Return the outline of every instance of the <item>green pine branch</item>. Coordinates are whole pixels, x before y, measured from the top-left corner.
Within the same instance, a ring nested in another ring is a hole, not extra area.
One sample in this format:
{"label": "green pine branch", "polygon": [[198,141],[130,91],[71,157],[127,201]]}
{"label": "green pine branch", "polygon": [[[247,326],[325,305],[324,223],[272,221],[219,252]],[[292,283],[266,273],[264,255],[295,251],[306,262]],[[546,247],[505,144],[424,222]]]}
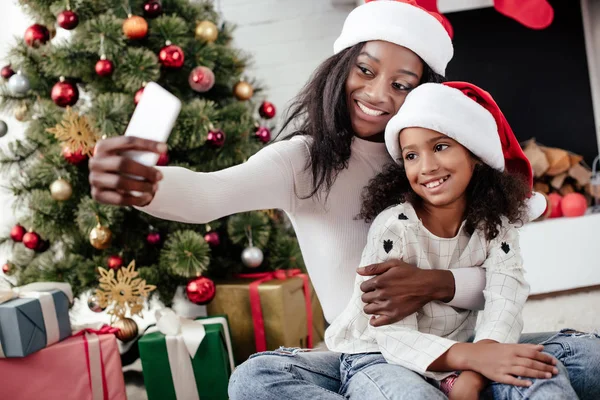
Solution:
{"label": "green pine branch", "polygon": [[202,236],[196,232],[189,230],[184,231],[176,231],[171,233],[161,254],[160,263],[163,267],[167,267],[173,275],[189,278],[200,275],[207,270],[210,262],[210,249]]}

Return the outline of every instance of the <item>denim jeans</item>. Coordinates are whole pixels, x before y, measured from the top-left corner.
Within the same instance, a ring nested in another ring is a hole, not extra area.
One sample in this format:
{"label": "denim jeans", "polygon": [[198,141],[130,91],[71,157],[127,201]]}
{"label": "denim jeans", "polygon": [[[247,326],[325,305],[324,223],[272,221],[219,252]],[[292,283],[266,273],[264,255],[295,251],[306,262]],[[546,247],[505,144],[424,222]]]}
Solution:
{"label": "denim jeans", "polygon": [[[387,364],[378,353],[368,354],[363,357],[346,356],[331,352],[282,348],[278,350],[255,354],[237,368],[232,375],[229,386],[229,396],[231,400],[258,399],[270,400],[289,399],[344,399],[348,398],[365,399],[445,399],[444,395],[420,375],[398,366]],[[600,340],[599,335],[571,333],[567,329],[557,333],[524,334],[519,342],[544,344],[546,352],[557,358],[560,363],[558,376],[547,380],[533,380],[534,384],[527,389],[494,383],[488,387],[482,397],[499,400],[510,399],[570,399],[595,400],[600,399]]]}

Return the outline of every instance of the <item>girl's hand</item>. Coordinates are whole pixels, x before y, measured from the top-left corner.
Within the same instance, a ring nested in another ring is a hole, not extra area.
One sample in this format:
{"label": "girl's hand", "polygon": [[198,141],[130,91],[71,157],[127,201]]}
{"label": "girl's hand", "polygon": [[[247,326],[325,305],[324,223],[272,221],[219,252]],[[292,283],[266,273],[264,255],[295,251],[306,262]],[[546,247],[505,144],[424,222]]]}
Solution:
{"label": "girl's hand", "polygon": [[[123,152],[134,150],[139,151],[151,152],[160,154],[166,152],[167,148],[166,144],[130,136],[119,136],[103,140],[97,143],[94,156],[89,160],[89,180],[91,187],[91,194],[95,201],[107,204],[126,206],[144,206],[151,202],[157,189],[157,183],[163,176],[158,169],[140,164],[123,155]],[[134,196],[130,192],[140,192],[140,196]],[[134,179],[138,176],[142,179]]]}
{"label": "girl's hand", "polygon": [[467,369],[478,372],[492,381],[516,386],[527,387],[531,385],[532,381],[516,378],[519,377],[543,379],[550,378],[558,373],[555,359],[551,356],[542,352],[544,346],[531,344],[503,344],[485,340],[471,345],[466,359]]}
{"label": "girl's hand", "polygon": [[449,400],[478,400],[481,392],[483,391],[487,384],[487,379],[482,375],[473,371],[463,371],[456,380],[449,394]]}

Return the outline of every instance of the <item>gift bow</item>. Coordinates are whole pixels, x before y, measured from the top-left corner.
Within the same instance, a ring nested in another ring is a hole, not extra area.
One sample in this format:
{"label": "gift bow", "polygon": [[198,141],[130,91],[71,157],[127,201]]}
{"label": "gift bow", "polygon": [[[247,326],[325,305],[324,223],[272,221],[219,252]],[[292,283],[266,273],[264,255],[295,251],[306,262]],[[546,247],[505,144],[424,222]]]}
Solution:
{"label": "gift bow", "polygon": [[219,323],[223,325],[225,339],[231,371],[235,369],[232,346],[227,320],[223,317],[214,317],[203,320],[192,320],[178,316],[172,309],[166,308],[155,312],[157,322],[155,327],[149,329],[146,334],[158,331],[165,335],[168,358],[174,387],[177,399],[186,400],[200,400],[191,360],[195,355],[202,341],[206,335],[204,325]]}
{"label": "gift bow", "polygon": [[263,283],[274,279],[285,280],[290,277],[299,277],[303,279],[303,285],[307,322],[307,347],[312,349],[313,345],[312,328],[313,320],[311,298],[311,291],[307,275],[303,273],[300,269],[291,269],[287,270],[276,270],[271,272],[239,274],[235,277],[242,278],[247,278],[256,279],[249,286],[249,291],[250,303],[253,321],[256,351],[263,352],[267,350],[266,337],[264,325],[264,320],[260,300],[260,295],[258,289],[259,285]]}
{"label": "gift bow", "polygon": [[[58,342],[60,337],[60,332],[53,295],[48,291],[57,290],[62,291],[68,298],[70,303],[74,302],[71,287],[68,283],[54,282],[37,282],[19,287],[9,288],[0,288],[0,304],[4,303],[16,298],[34,298],[39,300],[43,317],[46,336],[46,345],[48,346]],[[0,344],[0,358],[4,358],[5,356],[1,343]]]}

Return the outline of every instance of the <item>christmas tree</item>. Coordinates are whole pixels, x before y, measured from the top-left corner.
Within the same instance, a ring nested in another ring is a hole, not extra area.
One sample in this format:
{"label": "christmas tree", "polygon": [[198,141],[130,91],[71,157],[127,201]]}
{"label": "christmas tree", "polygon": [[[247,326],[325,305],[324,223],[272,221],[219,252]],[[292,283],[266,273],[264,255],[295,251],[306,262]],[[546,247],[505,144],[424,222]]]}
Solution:
{"label": "christmas tree", "polygon": [[[18,223],[0,242],[5,246],[12,246],[10,260],[2,269],[22,284],[38,281],[67,281],[76,294],[98,286],[98,267],[118,269],[135,260],[140,276],[156,288],[162,301],[168,305],[177,287],[194,282],[207,284],[206,278],[221,278],[251,267],[259,267],[254,271],[303,267],[300,251],[290,226],[281,211],[269,210],[234,215],[205,225],[191,225],[156,219],[133,208],[114,207],[97,203],[90,196],[87,162],[98,139],[123,134],[146,82],[156,82],[181,99],[184,105],[168,142],[169,152],[160,156],[159,165],[179,166],[205,172],[223,169],[243,162],[271,140],[267,121],[276,115],[273,105],[260,97],[260,90],[242,74],[250,58],[231,46],[233,28],[221,21],[210,1],[190,3],[186,0],[20,0],[21,6],[38,22],[27,29],[9,54],[10,64],[3,68],[0,86],[0,109],[27,124],[25,140],[10,143],[9,150],[0,154],[0,173],[10,174],[16,207],[24,212]],[[66,40],[52,39],[58,27],[71,31]],[[201,293],[187,295],[197,303],[209,300]]]}

